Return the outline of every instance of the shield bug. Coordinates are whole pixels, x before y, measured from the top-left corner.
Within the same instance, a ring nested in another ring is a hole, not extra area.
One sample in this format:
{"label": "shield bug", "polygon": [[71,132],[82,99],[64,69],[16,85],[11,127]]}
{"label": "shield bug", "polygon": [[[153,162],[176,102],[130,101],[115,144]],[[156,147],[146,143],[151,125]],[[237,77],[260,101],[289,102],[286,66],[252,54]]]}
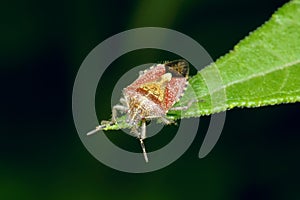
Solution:
{"label": "shield bug", "polygon": [[104,129],[108,125],[112,125],[117,123],[117,112],[119,111],[126,114],[126,122],[130,125],[132,134],[139,139],[143,154],[146,162],[148,162],[148,158],[143,140],[146,138],[146,121],[153,119],[160,119],[163,123],[168,124],[173,122],[166,117],[169,110],[187,110],[195,100],[190,101],[187,106],[177,107],[172,107],[183,95],[187,87],[188,81],[189,66],[187,61],[181,59],[161,64],[157,64],[146,70],[141,72],[138,78],[130,85],[123,89],[123,96],[120,100],[120,104],[113,106],[112,113],[112,120],[103,122],[93,130],[86,134],[90,135],[100,130]]}

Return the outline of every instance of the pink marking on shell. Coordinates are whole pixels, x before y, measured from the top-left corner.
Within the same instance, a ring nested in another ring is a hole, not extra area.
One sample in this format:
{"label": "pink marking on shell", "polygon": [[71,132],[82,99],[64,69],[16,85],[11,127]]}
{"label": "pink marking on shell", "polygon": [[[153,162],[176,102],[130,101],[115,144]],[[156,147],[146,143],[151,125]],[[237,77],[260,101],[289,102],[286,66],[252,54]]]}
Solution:
{"label": "pink marking on shell", "polygon": [[165,111],[167,112],[180,98],[184,93],[187,85],[187,79],[184,77],[173,77],[168,84],[166,88],[165,95]]}
{"label": "pink marking on shell", "polygon": [[[172,77],[170,81],[167,85],[165,90],[164,101],[160,103],[158,102],[154,102],[154,101],[150,99],[148,100],[152,102],[159,106],[166,114],[170,108],[176,103],[183,94],[187,85],[187,78],[185,77]],[[125,95],[130,96],[134,96],[138,94],[136,91],[141,85],[147,83],[159,80],[161,76],[165,74],[166,72],[164,64],[158,64],[158,65],[152,68],[153,69],[148,69],[145,73],[139,76],[133,83],[126,87],[123,91]]]}
{"label": "pink marking on shell", "polygon": [[141,86],[142,84],[155,81],[156,80],[162,76],[166,72],[163,64],[158,64],[158,65],[151,69],[148,69],[145,73],[141,75],[131,84],[124,89],[127,90],[132,90],[137,88]]}

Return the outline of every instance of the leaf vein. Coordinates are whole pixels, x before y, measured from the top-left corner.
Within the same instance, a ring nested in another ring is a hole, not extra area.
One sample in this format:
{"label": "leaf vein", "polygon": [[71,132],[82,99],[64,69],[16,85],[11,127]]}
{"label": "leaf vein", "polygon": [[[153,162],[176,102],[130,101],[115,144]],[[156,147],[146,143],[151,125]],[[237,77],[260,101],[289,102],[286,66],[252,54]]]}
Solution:
{"label": "leaf vein", "polygon": [[[295,61],[287,63],[283,65],[278,66],[266,71],[257,73],[249,76],[243,79],[238,79],[240,80],[233,81],[227,84],[215,89],[210,92],[210,94],[212,94],[227,88],[233,85],[247,81],[261,76],[264,76],[273,72],[287,68],[300,63],[300,59]],[[203,97],[202,95],[201,97]]]}

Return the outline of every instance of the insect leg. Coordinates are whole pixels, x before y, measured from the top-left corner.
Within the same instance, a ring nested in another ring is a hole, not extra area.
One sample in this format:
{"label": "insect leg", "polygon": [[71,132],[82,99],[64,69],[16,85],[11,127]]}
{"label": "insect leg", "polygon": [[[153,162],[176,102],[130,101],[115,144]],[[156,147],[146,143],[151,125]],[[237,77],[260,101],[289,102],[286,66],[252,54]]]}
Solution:
{"label": "insect leg", "polygon": [[116,122],[117,112],[118,110],[122,112],[127,112],[128,108],[126,106],[120,105],[116,104],[118,105],[113,106],[112,113],[112,122],[115,123]]}
{"label": "insect leg", "polygon": [[146,120],[144,119],[143,118],[141,126],[141,130],[140,139],[145,139],[146,137]]}
{"label": "insect leg", "polygon": [[88,132],[87,135],[91,135],[99,131],[99,130],[103,130],[103,128],[104,128],[108,125],[112,125],[116,123],[116,119],[117,113],[118,110],[122,112],[125,112],[129,109],[125,106],[121,105],[116,104],[118,105],[113,106],[112,113],[112,121],[103,121],[102,120],[101,125],[97,126],[94,130]]}
{"label": "insect leg", "polygon": [[143,140],[144,139],[146,138],[146,120],[144,119],[142,120],[141,133],[139,138],[140,142],[140,143],[143,153],[144,157],[146,162],[148,162],[148,157],[147,155],[145,146]]}
{"label": "insect leg", "polygon": [[172,120],[170,120],[162,116],[147,116],[146,119],[149,120],[157,118],[159,118],[163,123],[169,125],[167,124],[171,124],[175,122]]}
{"label": "insect leg", "polygon": [[145,161],[148,162],[148,158],[144,143],[142,139],[138,139],[140,140],[140,143],[142,148]]}
{"label": "insect leg", "polygon": [[167,124],[171,124],[175,122],[164,117],[160,117],[160,119],[163,123],[169,125]]}
{"label": "insect leg", "polygon": [[191,99],[193,100],[190,100],[186,106],[173,107],[168,110],[176,110],[174,111],[179,110],[184,110],[184,111],[190,108],[193,103],[197,102],[199,101],[195,99]]}
{"label": "insect leg", "polygon": [[127,102],[125,98],[121,97],[123,98],[120,98],[120,103],[125,106],[127,106]]}

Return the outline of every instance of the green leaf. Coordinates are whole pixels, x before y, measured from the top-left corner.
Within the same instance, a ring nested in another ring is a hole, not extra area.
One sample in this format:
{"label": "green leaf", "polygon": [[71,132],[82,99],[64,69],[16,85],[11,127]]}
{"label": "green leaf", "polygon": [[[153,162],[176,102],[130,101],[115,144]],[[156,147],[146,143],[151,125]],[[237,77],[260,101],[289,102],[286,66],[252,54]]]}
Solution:
{"label": "green leaf", "polygon": [[[198,103],[194,103],[187,111],[169,111],[168,117],[172,119],[196,117],[213,114],[237,107],[256,107],[286,103],[300,102],[300,4],[300,0],[295,0],[286,4],[275,13],[268,22],[263,25],[237,44],[232,51],[220,58],[214,63],[206,67],[189,80],[189,86],[182,99],[173,106],[185,105],[192,99],[199,99]],[[124,122],[124,118],[120,118],[118,124],[113,126],[108,126],[106,130],[125,128],[129,126]]]}
{"label": "green leaf", "polygon": [[[286,4],[273,15],[270,20],[237,44],[231,52],[220,58],[213,64],[205,68],[189,80],[191,87],[187,90],[185,96],[177,105],[183,105],[187,103],[192,96],[192,87],[199,101],[202,100],[185,112],[181,113],[181,118],[186,117],[197,117],[216,113],[237,107],[257,107],[285,103],[300,102],[300,4],[300,0],[295,0]],[[180,112],[168,112],[176,118],[180,116]]]}

